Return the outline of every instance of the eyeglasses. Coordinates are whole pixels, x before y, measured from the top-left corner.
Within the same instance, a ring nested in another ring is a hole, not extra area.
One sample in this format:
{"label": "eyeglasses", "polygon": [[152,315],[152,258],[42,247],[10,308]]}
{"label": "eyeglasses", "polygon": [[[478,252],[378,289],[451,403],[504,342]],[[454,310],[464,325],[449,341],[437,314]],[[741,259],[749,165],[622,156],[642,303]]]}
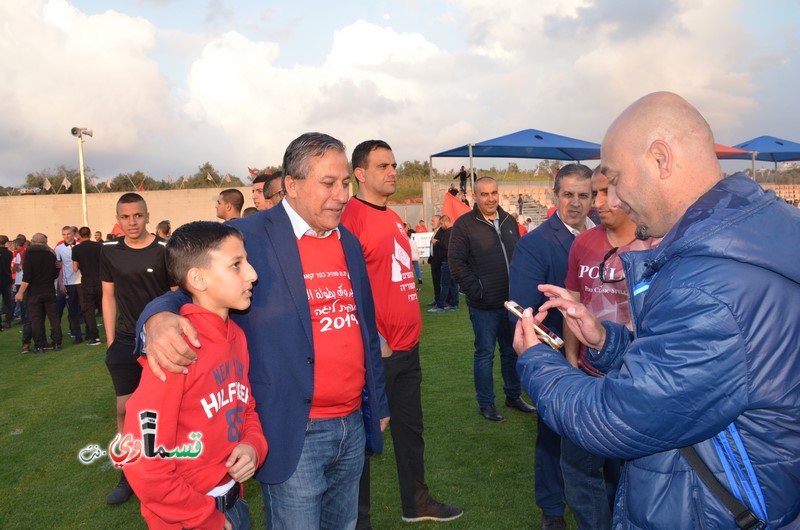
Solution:
{"label": "eyeglasses", "polygon": [[277,195],[281,196],[285,195],[286,192],[282,190],[281,190],[269,195],[265,195],[265,199],[270,200]]}
{"label": "eyeglasses", "polygon": [[[606,253],[599,267],[599,276],[602,283],[617,283],[625,280],[624,271],[622,267],[621,261],[617,255],[618,247],[614,247]],[[609,262],[609,259],[613,256],[617,257],[616,258],[615,262]]]}

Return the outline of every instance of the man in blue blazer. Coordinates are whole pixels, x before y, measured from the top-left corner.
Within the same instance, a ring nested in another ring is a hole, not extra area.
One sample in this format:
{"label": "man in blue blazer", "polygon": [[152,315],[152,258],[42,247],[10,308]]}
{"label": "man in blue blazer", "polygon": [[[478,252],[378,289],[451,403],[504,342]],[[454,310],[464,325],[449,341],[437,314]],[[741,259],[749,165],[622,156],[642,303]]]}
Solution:
{"label": "man in blue blazer", "polygon": [[[287,149],[283,160],[285,199],[276,207],[230,223],[243,233],[248,259],[260,276],[253,289],[250,309],[231,316],[246,334],[251,358],[249,379],[270,450],[265,463],[255,476],[261,483],[268,528],[272,529],[355,528],[359,479],[363,465],[365,439],[375,453],[382,450],[381,432],[388,423],[389,416],[372,295],[361,246],[353,235],[338,222],[349,194],[349,168],[342,143],[321,133],[307,133],[294,140]],[[197,341],[187,321],[173,314],[188,298],[178,291],[156,299],[143,312],[138,325],[146,324],[146,352],[151,369],[180,372],[195,356],[179,333]],[[336,301],[314,293],[336,293]],[[325,284],[331,276],[335,284]]]}
{"label": "man in blue blazer", "polygon": [[[520,239],[517,245],[510,264],[509,281],[509,297],[524,307],[539,308],[547,299],[537,288],[541,284],[564,286],[567,273],[569,252],[576,235],[595,225],[587,216],[592,203],[591,177],[592,171],[582,164],[570,164],[561,168],[556,175],[554,185],[557,211],[537,228]],[[537,504],[543,512],[543,530],[566,528],[563,518],[564,508],[564,487],[560,464],[560,437],[537,417],[537,433],[535,463],[535,494]],[[560,311],[550,311],[543,324],[561,337],[563,320]]]}

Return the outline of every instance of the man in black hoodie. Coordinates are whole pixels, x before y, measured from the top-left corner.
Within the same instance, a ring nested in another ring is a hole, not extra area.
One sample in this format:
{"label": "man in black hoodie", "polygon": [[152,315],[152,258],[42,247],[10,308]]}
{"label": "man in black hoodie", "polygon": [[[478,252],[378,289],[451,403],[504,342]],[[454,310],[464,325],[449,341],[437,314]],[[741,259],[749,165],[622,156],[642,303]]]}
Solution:
{"label": "man in black hoodie", "polygon": [[44,319],[45,315],[50,323],[53,342],[52,349],[61,350],[62,332],[56,310],[56,303],[54,282],[58,275],[55,253],[47,246],[47,238],[44,234],[38,233],[32,236],[31,245],[25,252],[23,270],[23,281],[15,297],[15,301],[23,301],[24,298],[33,333],[33,338],[36,353],[40,353],[49,348],[46,342]]}
{"label": "man in black hoodie", "polygon": [[499,344],[506,406],[527,413],[532,413],[535,409],[521,398],[521,386],[516,370],[516,356],[512,347],[513,329],[503,304],[508,298],[508,267],[520,236],[516,221],[499,206],[498,182],[488,177],[482,177],[475,182],[473,195],[475,202],[472,212],[462,215],[454,223],[451,235],[448,260],[451,273],[465,294],[475,335],[474,378],[476,393],[480,414],[487,420],[501,422],[506,419],[496,411],[493,383],[493,365],[495,346]]}

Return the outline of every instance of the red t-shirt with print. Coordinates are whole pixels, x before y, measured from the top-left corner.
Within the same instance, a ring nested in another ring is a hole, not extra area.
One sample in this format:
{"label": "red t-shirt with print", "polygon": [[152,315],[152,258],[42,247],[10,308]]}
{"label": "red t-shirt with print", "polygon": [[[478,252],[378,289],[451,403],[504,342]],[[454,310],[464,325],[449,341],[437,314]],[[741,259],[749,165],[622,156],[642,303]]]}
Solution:
{"label": "red t-shirt with print", "polygon": [[344,253],[338,234],[334,233],[322,239],[305,234],[298,242],[306,289],[311,315],[314,352],[314,388],[310,418],[331,418],[345,416],[357,410],[361,406],[362,391],[365,385],[365,357],[360,325],[348,269]]}
{"label": "red t-shirt with print", "polygon": [[375,306],[377,329],[393,351],[409,351],[419,342],[422,327],[421,314],[418,300],[409,240],[400,217],[391,209],[370,204],[353,196],[348,202],[340,222],[359,239],[364,254]]}

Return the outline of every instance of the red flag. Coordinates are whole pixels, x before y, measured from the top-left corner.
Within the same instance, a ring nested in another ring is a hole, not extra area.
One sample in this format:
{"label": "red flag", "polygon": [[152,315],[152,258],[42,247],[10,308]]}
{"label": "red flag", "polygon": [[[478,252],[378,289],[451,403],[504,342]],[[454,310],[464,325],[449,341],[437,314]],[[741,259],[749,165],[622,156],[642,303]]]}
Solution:
{"label": "red flag", "polygon": [[466,205],[451,194],[445,191],[445,196],[441,212],[442,215],[447,215],[453,223],[460,216],[472,210],[473,209]]}
{"label": "red flag", "polygon": [[139,185],[137,189],[137,192],[143,192],[144,190],[144,178]]}

